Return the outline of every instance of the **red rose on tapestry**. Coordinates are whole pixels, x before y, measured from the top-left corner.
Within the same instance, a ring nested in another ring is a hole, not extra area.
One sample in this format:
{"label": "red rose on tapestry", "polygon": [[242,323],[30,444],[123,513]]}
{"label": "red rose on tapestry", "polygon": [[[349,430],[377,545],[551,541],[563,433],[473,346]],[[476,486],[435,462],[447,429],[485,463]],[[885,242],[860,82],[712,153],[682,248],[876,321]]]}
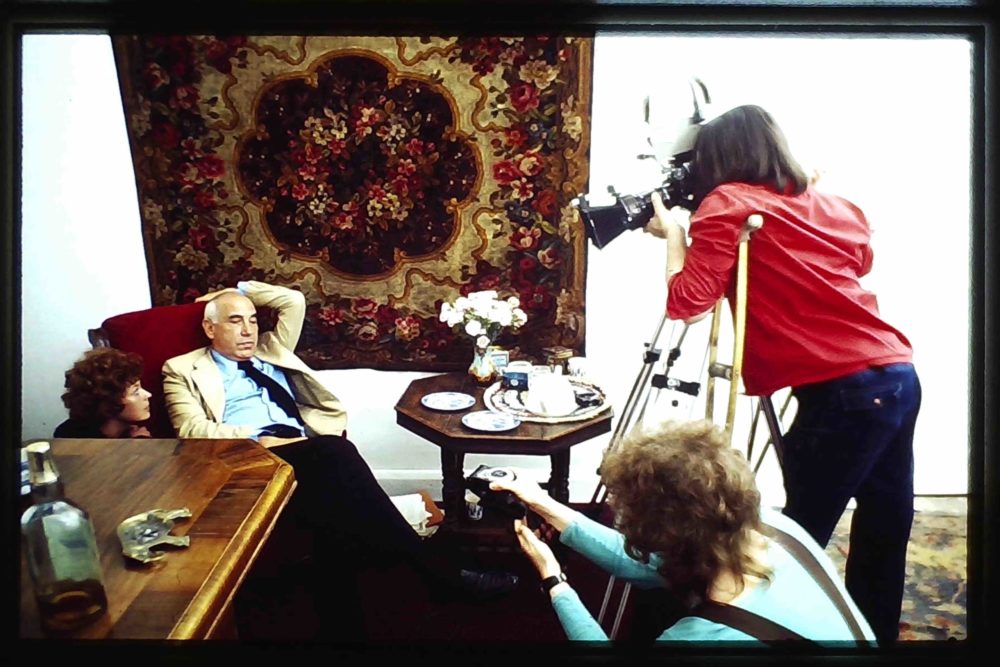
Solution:
{"label": "red rose on tapestry", "polygon": [[523,83],[510,88],[511,103],[519,113],[525,113],[538,107],[539,102],[538,91],[533,84]]}
{"label": "red rose on tapestry", "polygon": [[556,194],[552,189],[544,190],[537,194],[532,203],[532,206],[541,216],[546,217],[553,215],[557,209],[558,204]]}
{"label": "red rose on tapestry", "polygon": [[360,318],[367,319],[373,319],[378,308],[378,304],[369,299],[360,299],[355,301],[353,309],[355,314]]}
{"label": "red rose on tapestry", "polygon": [[512,161],[507,160],[498,163],[493,166],[493,175],[499,184],[509,184],[518,179],[521,175],[520,170]]}

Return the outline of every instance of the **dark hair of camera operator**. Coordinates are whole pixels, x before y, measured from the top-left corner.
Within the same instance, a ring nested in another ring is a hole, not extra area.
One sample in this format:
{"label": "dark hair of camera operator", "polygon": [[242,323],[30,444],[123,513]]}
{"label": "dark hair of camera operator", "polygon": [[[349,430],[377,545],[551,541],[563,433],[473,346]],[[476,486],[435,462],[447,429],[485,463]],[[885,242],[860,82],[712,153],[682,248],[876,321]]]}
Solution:
{"label": "dark hair of camera operator", "polygon": [[751,105],[734,108],[703,125],[696,139],[690,168],[697,204],[686,231],[654,192],[652,199],[656,214],[645,230],[667,240],[668,317],[691,322],[704,316],[723,295],[732,305],[739,237],[750,214],[761,214],[764,225],[750,237],[743,382],[748,395],[767,395],[789,386],[798,402],[795,419],[784,439],[785,511],[825,547],[851,496],[856,500],[846,574],[847,587],[884,645],[897,639],[905,570],[905,557],[913,513],[913,433],[921,398],[920,384],[912,364],[912,347],[905,336],[881,317],[875,295],[863,288],[859,280],[872,269],[871,229],[863,212],[848,200],[817,189],[790,153],[783,132],[765,110]]}
{"label": "dark hair of camera operator", "polygon": [[[771,539],[770,524],[795,537],[831,572],[836,572],[820,547],[794,522],[775,511],[760,507],[760,496],[747,461],[710,421],[668,421],[653,429],[634,430],[616,449],[607,453],[599,468],[615,515],[615,528],[610,528],[553,499],[536,484],[522,478],[492,484],[492,488],[511,491],[560,534],[559,540],[615,576],[640,588],[664,588],[689,611],[704,600],[737,606],[818,642],[852,641],[851,631],[829,597],[801,564]],[[569,639],[602,641],[606,636],[566,579],[549,590],[553,605]],[[740,630],[696,616],[683,615],[657,638],[672,641],[753,640]],[[560,576],[561,565],[548,544],[519,520],[514,527],[522,548],[543,578]],[[875,637],[851,602],[847,603],[869,641]],[[842,584],[835,584],[848,601]]]}
{"label": "dark hair of camera operator", "polygon": [[809,184],[808,176],[791,154],[783,133],[766,111],[756,106],[738,107],[716,120],[707,124],[699,133],[691,166],[694,189],[695,201],[700,203],[711,190],[724,183],[739,182],[767,185],[776,192],[797,195],[803,193]]}
{"label": "dark hair of camera operator", "polygon": [[54,437],[79,438],[149,437],[149,431],[140,424],[150,417],[149,399],[151,394],[140,385],[143,363],[139,355],[110,348],[98,348],[87,352],[65,373],[65,389],[61,399],[69,411],[69,418],[55,429]]}

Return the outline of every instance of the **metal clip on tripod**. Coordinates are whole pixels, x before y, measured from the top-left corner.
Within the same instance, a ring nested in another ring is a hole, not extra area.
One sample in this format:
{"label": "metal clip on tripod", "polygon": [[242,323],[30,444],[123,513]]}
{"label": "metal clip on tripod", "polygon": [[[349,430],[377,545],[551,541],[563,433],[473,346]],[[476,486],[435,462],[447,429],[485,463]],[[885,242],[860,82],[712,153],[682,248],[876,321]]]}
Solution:
{"label": "metal clip on tripod", "polygon": [[[716,378],[730,382],[725,431],[731,443],[735,415],[737,394],[741,377],[746,323],[748,243],[751,234],[763,225],[763,217],[757,213],[748,217],[739,239],[737,266],[736,305],[734,316],[734,341],[732,366],[719,363],[717,356],[719,330],[722,317],[722,298],[714,306],[709,338],[706,407],[705,419],[714,419],[714,395]],[[696,396],[701,388],[699,382],[684,382],[669,377],[670,369],[680,354],[680,347],[690,326],[685,322],[676,344],[669,352],[664,373],[653,376],[652,367],[659,361],[661,352],[656,346],[667,318],[665,314],[658,325],[650,342],[645,344],[643,363],[606,451],[613,451],[618,448],[625,434],[642,419],[649,396],[648,385],[660,389],[665,388]],[[760,397],[753,419],[746,457],[751,458],[754,438],[759,415],[763,410],[770,434],[754,472],[758,469],[768,446],[774,444],[779,463],[783,464],[780,422],[774,411],[770,396]],[[617,635],[632,585],[625,583],[619,605],[609,637],[614,639]],[[603,623],[617,578],[611,575],[597,620],[599,624]],[[608,490],[600,481],[591,500],[592,505],[605,502]],[[646,397],[636,421],[632,419],[644,393]],[[788,404],[787,400],[782,409],[782,416]]]}

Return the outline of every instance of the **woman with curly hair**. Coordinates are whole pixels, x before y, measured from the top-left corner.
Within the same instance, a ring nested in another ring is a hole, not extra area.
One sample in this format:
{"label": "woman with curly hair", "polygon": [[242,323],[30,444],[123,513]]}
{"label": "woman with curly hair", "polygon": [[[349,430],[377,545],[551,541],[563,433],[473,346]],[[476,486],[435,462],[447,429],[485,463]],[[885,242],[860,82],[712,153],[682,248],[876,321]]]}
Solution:
{"label": "woman with curly hair", "polygon": [[[701,614],[706,606],[736,607],[805,639],[821,642],[855,641],[862,633],[866,641],[874,642],[874,635],[846,591],[831,561],[801,527],[779,512],[760,507],[760,495],[745,457],[729,446],[721,430],[706,420],[691,422],[668,421],[654,429],[637,429],[622,441],[621,447],[606,454],[600,469],[618,530],[603,525],[553,499],[535,483],[521,478],[491,484],[491,489],[511,491],[558,533],[560,541],[615,576],[642,589],[663,588],[690,613],[663,631],[659,640],[716,641],[765,639]],[[608,639],[562,573],[562,567],[548,545],[522,521],[517,520],[514,528],[521,546],[538,571],[568,638],[578,640]],[[821,577],[838,592],[830,596],[785,541],[776,539],[777,534],[792,536],[830,577]]]}
{"label": "woman with curly hair", "polygon": [[65,374],[65,389],[62,399],[71,416],[54,430],[54,438],[123,438],[150,437],[150,432],[141,424],[150,417],[150,393],[140,385],[143,361],[137,354],[125,352],[112,348],[97,348],[87,352]]}

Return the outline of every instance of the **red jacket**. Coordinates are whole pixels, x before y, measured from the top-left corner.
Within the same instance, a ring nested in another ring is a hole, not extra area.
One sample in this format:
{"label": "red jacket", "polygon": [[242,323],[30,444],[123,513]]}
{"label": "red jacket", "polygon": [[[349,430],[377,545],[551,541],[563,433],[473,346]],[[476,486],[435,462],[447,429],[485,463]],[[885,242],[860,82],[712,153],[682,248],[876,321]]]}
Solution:
{"label": "red jacket", "polygon": [[875,295],[861,288],[858,280],[871,269],[870,228],[861,210],[844,199],[811,189],[797,196],[779,195],[768,187],[741,183],[725,183],[708,194],[691,218],[689,232],[691,240],[683,270],[669,279],[667,310],[670,319],[685,319],[708,311],[724,293],[733,305],[739,232],[750,214],[762,213],[764,226],[752,235],[749,245],[747,320],[742,380],[748,395],[766,395],[784,387],[802,385],[845,376],[869,367],[912,360],[912,347],[904,335],[881,319]]}

